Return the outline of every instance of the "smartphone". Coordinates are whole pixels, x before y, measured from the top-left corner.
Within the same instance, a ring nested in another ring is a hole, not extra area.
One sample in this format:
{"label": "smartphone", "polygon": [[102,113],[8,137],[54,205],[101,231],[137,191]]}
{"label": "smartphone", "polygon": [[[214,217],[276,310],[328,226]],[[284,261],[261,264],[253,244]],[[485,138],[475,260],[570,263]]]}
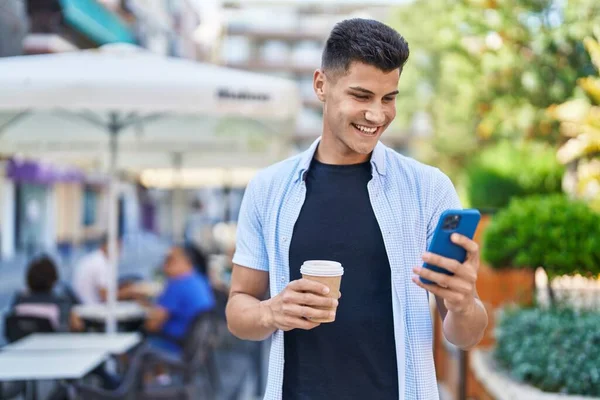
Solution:
{"label": "smartphone", "polygon": [[[428,250],[431,253],[456,260],[462,264],[466,258],[466,250],[460,246],[452,242],[450,238],[453,233],[457,233],[472,239],[474,235],[481,217],[480,212],[476,209],[463,209],[459,210],[446,210],[441,215]],[[427,268],[437,272],[449,275],[453,275],[453,273],[443,268],[437,266],[424,263],[422,268]],[[421,282],[428,284],[434,284],[434,282],[428,280],[420,277]]]}

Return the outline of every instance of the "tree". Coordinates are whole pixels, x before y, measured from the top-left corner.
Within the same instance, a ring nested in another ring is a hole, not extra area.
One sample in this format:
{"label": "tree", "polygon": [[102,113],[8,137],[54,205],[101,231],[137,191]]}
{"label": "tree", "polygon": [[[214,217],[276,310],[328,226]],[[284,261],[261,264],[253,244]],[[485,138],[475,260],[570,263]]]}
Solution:
{"label": "tree", "polygon": [[584,43],[598,71],[598,76],[592,76],[579,79],[579,85],[583,93],[577,98],[549,108],[549,114],[561,122],[561,131],[568,139],[560,148],[557,155],[560,162],[569,166],[568,171],[563,182],[567,192],[576,197],[582,198],[590,202],[592,207],[600,211],[600,44],[597,40],[587,37]]}
{"label": "tree", "polygon": [[556,144],[560,137],[558,127],[545,111],[551,104],[563,102],[571,96],[577,84],[577,79],[593,73],[592,64],[581,43],[583,38],[591,33],[594,26],[600,25],[600,3],[596,0],[571,0],[567,2],[544,0],[417,0],[406,6],[398,8],[390,23],[406,37],[411,49],[411,58],[401,78],[398,105],[398,123],[408,126],[416,112],[425,111],[431,116],[433,131],[430,140],[418,143],[416,150],[419,157],[443,168],[450,173],[457,172],[477,147],[501,139],[520,140],[539,139]]}

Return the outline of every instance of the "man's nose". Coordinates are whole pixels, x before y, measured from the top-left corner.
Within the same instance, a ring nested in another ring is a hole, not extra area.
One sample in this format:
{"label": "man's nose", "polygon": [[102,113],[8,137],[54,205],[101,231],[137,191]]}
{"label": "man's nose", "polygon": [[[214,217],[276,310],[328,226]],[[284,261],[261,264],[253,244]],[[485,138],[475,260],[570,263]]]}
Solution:
{"label": "man's nose", "polygon": [[381,125],[384,123],[385,119],[385,115],[383,111],[380,107],[374,106],[365,112],[365,118],[367,121],[376,125]]}

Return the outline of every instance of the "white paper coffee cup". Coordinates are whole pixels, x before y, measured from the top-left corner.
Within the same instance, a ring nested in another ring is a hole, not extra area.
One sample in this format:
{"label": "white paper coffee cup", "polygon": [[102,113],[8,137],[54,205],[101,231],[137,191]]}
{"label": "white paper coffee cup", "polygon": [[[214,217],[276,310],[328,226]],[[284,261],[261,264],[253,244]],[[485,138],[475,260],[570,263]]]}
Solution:
{"label": "white paper coffee cup", "polygon": [[[329,287],[330,290],[326,297],[338,299],[341,280],[344,270],[340,262],[321,260],[309,260],[304,262],[300,269],[303,278],[319,282]],[[312,321],[321,323],[332,322],[335,320],[335,316],[334,318],[322,319],[311,318]]]}

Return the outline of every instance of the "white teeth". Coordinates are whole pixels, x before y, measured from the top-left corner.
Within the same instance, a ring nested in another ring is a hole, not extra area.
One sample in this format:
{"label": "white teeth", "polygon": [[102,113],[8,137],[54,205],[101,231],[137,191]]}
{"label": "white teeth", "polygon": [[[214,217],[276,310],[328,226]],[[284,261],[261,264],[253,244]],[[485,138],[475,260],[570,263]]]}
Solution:
{"label": "white teeth", "polygon": [[355,124],[354,126],[358,128],[360,130],[365,133],[372,134],[378,129],[374,127],[372,128],[371,128]]}

